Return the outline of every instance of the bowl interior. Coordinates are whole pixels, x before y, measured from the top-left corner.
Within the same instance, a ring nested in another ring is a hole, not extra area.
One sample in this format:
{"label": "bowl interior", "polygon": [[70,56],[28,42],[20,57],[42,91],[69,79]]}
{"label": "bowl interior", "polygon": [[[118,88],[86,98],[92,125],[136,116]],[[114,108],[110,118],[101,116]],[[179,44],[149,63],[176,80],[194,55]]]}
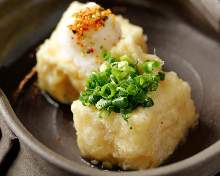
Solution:
{"label": "bowl interior", "polygon": [[[190,133],[185,143],[181,145],[165,164],[173,163],[189,157],[201,151],[215,142],[220,139],[220,95],[218,91],[220,87],[219,67],[220,63],[220,48],[219,41],[204,33],[198,28],[189,24],[173,7],[162,4],[158,6],[159,0],[156,4],[152,3],[146,3],[145,5],[131,4],[120,4],[112,2],[104,5],[113,9],[117,13],[129,18],[131,22],[143,27],[145,32],[148,36],[148,46],[151,53],[155,52],[159,56],[165,61],[165,70],[172,70],[177,72],[180,77],[189,82],[192,88],[192,96],[195,101],[200,120],[198,127]],[[8,51],[1,55],[0,78],[0,85],[11,100],[14,109],[18,117],[24,125],[38,140],[51,149],[69,159],[84,164],[80,156],[76,141],[76,135],[73,126],[72,116],[69,106],[59,104],[45,94],[42,94],[37,87],[35,78],[25,88],[23,92],[16,102],[13,102],[13,93],[20,81],[35,63],[35,49],[49,34],[55,26],[63,11],[67,6],[70,1],[62,2],[58,1],[37,1],[29,1],[29,7],[26,3],[20,5],[24,10],[22,12],[23,16],[18,17],[15,15],[10,17],[12,21],[17,18],[23,25],[19,26],[19,35],[11,35],[16,39],[11,39],[7,41]],[[2,36],[10,34],[10,31],[4,30]],[[32,21],[28,20],[30,11],[33,16]],[[41,17],[38,14],[40,9],[42,13]],[[25,12],[25,7],[30,9]],[[28,25],[27,29],[24,25]],[[43,15],[46,18],[42,19]],[[7,77],[3,76],[7,74]]]}

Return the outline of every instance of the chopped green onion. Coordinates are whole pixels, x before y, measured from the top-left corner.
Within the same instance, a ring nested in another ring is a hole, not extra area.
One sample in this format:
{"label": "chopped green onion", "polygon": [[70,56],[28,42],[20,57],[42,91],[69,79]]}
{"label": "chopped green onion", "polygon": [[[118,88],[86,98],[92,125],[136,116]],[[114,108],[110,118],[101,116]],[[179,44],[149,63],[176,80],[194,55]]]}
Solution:
{"label": "chopped green onion", "polygon": [[125,61],[129,63],[129,64],[133,64],[133,62],[132,58],[126,55],[124,55],[119,58],[120,60],[121,61]]}
{"label": "chopped green onion", "polygon": [[144,62],[142,66],[142,67],[144,71],[144,72],[148,73],[152,73],[150,72],[154,71],[155,68],[159,68],[161,64],[160,63],[159,61],[153,60],[148,60]]}
{"label": "chopped green onion", "polygon": [[101,54],[101,56],[103,59],[104,60],[110,63],[115,62],[115,60],[111,55],[111,53],[105,50],[103,50]]}
{"label": "chopped green onion", "polygon": [[96,94],[93,94],[89,96],[88,99],[88,103],[93,104],[94,104],[99,100],[100,96]]}
{"label": "chopped green onion", "polygon": [[163,72],[158,72],[158,74],[160,78],[160,80],[164,80],[165,78],[165,73]]}
{"label": "chopped green onion", "polygon": [[112,104],[111,101],[111,100],[100,99],[96,104],[96,108],[99,110],[106,108]]}
{"label": "chopped green onion", "polygon": [[128,99],[125,97],[118,97],[120,98],[116,98],[112,101],[112,105],[119,108],[124,108],[128,106]]}
{"label": "chopped green onion", "polygon": [[113,83],[109,83],[105,85],[101,88],[101,92],[100,93],[102,97],[109,99],[113,97],[115,95],[116,91],[116,85]]}
{"label": "chopped green onion", "polygon": [[[113,111],[117,113],[121,113],[124,120],[128,121],[130,113],[135,109],[140,106],[145,107],[151,107],[154,105],[154,101],[147,94],[152,91],[156,91],[159,85],[159,82],[165,79],[165,74],[160,70],[161,65],[159,61],[153,60],[148,60],[141,64],[132,64],[132,59],[126,55],[124,55],[119,58],[113,58],[109,51],[102,51],[102,56],[105,61],[98,71],[92,73],[89,77],[86,82],[86,87],[85,91],[80,94],[80,100],[83,105],[87,106],[94,105],[100,112],[100,118],[106,117]],[[142,72],[137,68],[143,68]]]}
{"label": "chopped green onion", "polygon": [[143,105],[145,107],[152,107],[154,104],[153,100],[149,97],[148,97],[144,100]]}

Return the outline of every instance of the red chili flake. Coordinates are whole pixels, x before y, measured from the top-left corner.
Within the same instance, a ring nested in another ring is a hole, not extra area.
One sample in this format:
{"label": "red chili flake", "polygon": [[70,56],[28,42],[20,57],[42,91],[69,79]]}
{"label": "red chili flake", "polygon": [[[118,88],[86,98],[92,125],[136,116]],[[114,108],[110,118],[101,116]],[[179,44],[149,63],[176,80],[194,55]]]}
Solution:
{"label": "red chili flake", "polygon": [[87,54],[93,53],[94,52],[94,48],[90,48],[87,50]]}

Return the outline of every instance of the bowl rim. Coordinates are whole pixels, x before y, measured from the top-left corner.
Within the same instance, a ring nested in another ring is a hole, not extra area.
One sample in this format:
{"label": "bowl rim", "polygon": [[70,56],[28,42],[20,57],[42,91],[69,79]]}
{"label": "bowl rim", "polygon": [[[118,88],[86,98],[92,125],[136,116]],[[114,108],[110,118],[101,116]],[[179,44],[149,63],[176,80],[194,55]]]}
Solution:
{"label": "bowl rim", "polygon": [[79,164],[66,158],[52,150],[42,143],[36,138],[26,129],[22,123],[17,117],[10,104],[7,98],[4,94],[0,88],[0,113],[5,121],[9,127],[21,141],[33,151],[39,155],[50,163],[55,165],[72,173],[86,176],[90,175],[109,176],[114,176],[126,174],[126,176],[137,176],[135,175],[143,176],[147,174],[152,175],[164,175],[174,173],[178,173],[187,169],[191,167],[195,167],[202,164],[202,163],[210,161],[213,157],[220,154],[220,140],[208,147],[202,151],[190,157],[172,164],[167,165],[147,170],[135,171],[125,171],[121,172],[109,171],[104,171],[84,165]]}

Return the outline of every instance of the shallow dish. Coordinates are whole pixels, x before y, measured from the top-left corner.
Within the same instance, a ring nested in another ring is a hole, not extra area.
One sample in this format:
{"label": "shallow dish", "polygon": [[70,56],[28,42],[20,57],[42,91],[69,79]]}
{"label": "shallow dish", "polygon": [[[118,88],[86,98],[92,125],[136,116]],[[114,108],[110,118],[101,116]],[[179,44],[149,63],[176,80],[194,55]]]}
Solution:
{"label": "shallow dish", "polygon": [[[175,70],[184,80],[188,81],[192,88],[192,93],[200,118],[199,126],[195,130],[191,131],[187,139],[164,165],[158,168],[142,171],[119,172],[117,171],[104,171],[96,168],[92,168],[81,159],[76,143],[75,131],[72,127],[72,116],[68,106],[61,105],[56,102],[46,95],[41,93],[35,84],[36,77],[32,77],[23,88],[19,95],[15,97],[15,92],[19,84],[30,71],[35,63],[35,49],[50,33],[55,26],[62,13],[71,1],[59,2],[61,1],[45,1],[28,1],[20,3],[16,10],[6,17],[6,12],[2,11],[3,17],[0,25],[5,27],[0,27],[2,39],[1,49],[0,86],[8,97],[15,112],[14,114],[9,104],[1,92],[1,113],[7,123],[11,129],[19,139],[22,146],[32,153],[38,159],[45,160],[47,167],[56,168],[48,170],[48,175],[56,175],[71,173],[77,175],[145,175],[210,175],[216,173],[220,168],[220,145],[219,141],[220,137],[220,95],[217,91],[220,89],[219,64],[220,48],[219,41],[215,35],[189,24],[175,8],[162,2],[134,1],[121,2],[113,1],[104,4],[104,6],[111,7],[114,11],[126,16],[134,23],[142,26],[149,37],[150,52],[153,52],[156,47],[156,53],[164,59],[166,63],[165,70]],[[12,26],[9,30],[5,25]]]}

